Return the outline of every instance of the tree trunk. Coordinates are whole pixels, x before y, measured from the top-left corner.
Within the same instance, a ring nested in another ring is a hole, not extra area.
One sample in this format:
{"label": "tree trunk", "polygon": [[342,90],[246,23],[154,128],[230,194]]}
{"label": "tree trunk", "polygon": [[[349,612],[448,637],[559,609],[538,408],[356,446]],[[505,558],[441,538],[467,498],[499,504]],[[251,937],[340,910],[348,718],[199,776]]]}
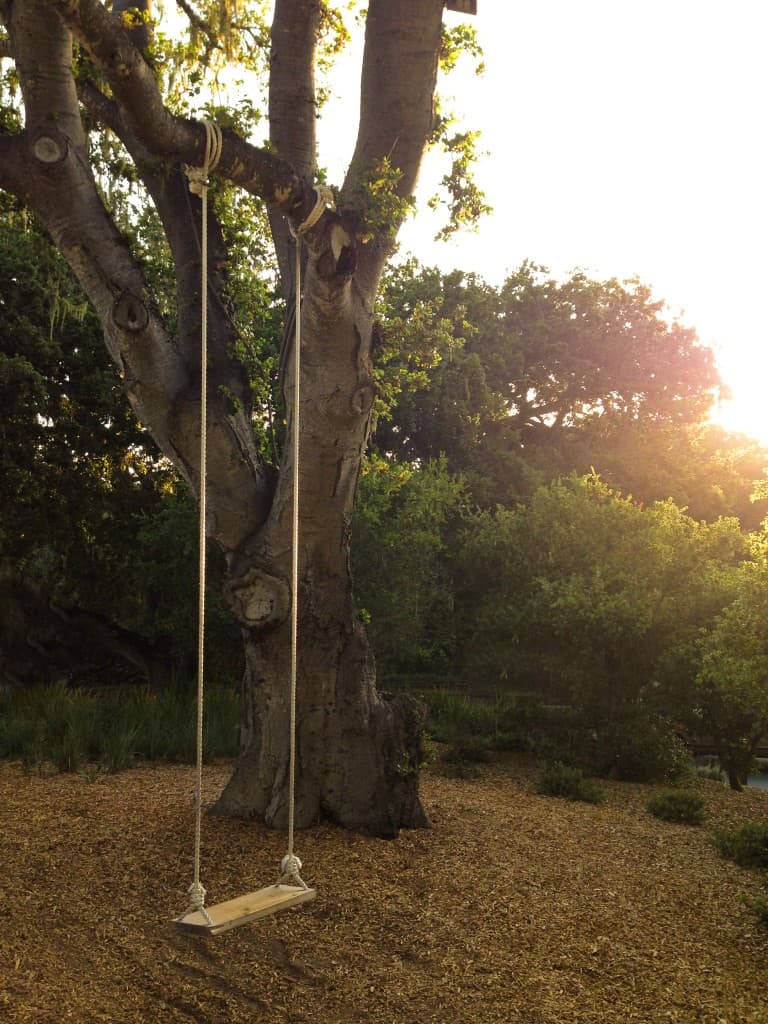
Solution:
{"label": "tree trunk", "polygon": [[[428,823],[418,796],[418,767],[423,759],[421,738],[424,716],[422,705],[406,696],[387,703],[376,693],[373,660],[366,637],[357,622],[348,597],[340,600],[335,587],[317,587],[302,600],[302,636],[297,683],[296,773],[295,822],[298,829],[323,819],[383,837],[394,838],[400,827],[425,827]],[[290,672],[290,629],[287,623],[272,631],[246,631],[245,716],[242,738],[243,751],[216,808],[219,813],[262,817],[268,825],[283,828],[288,824],[288,775]]]}
{"label": "tree trunk", "polygon": [[[324,816],[346,826],[384,836],[395,836],[399,827],[422,827],[428,823],[418,798],[418,768],[422,761],[423,708],[412,698],[386,702],[376,692],[373,654],[353,603],[349,556],[351,518],[361,459],[368,436],[374,394],[369,357],[372,322],[369,303],[329,265],[327,250],[309,255],[302,320],[300,423],[292,402],[295,362],[291,357],[286,368],[289,438],[300,432],[298,577],[297,740],[296,823],[305,826]],[[261,817],[277,827],[286,824],[289,723],[291,564],[293,513],[293,449],[287,444],[268,522],[232,564],[236,574],[227,586],[227,599],[246,633],[245,719],[242,756],[218,806],[222,812]]]}

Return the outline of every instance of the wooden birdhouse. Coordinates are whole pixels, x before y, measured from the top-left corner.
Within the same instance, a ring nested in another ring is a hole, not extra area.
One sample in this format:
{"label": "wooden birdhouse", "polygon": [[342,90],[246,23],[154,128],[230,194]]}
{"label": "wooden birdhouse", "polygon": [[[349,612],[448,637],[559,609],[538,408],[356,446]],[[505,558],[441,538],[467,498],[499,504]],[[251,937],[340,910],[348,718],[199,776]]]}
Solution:
{"label": "wooden birdhouse", "polygon": [[456,11],[465,14],[476,15],[477,11],[477,0],[445,0],[445,5],[448,10]]}

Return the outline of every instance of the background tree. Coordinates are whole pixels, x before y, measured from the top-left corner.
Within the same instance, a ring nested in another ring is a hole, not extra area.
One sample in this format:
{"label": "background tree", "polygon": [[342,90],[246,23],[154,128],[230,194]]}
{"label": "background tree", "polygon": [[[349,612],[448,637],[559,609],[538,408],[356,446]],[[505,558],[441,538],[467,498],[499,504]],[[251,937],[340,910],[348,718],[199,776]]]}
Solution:
{"label": "background tree", "polygon": [[559,476],[595,470],[616,486],[647,503],[673,496],[682,504],[695,503],[697,516],[712,518],[738,511],[756,524],[760,518],[748,502],[753,483],[744,479],[753,468],[746,450],[702,427],[721,386],[711,351],[700,344],[694,331],[666,317],[664,307],[640,282],[594,281],[579,273],[560,283],[548,277],[544,269],[526,263],[498,289],[458,270],[447,275],[411,264],[388,277],[380,312],[381,351],[388,403],[377,420],[374,442],[380,451],[402,461],[425,460],[445,454],[450,468],[465,475],[474,497],[483,506],[506,505],[528,497],[536,487]]}
{"label": "background tree", "polygon": [[448,474],[444,458],[417,468],[385,461],[375,456],[365,462],[353,523],[353,562],[356,597],[367,620],[380,676],[402,685],[405,680],[445,682],[454,672],[455,644],[454,587],[451,570],[455,533],[463,512],[464,482]]}
{"label": "background tree", "polygon": [[[433,97],[443,40],[441,0],[372,0],[367,9],[357,142],[346,178],[336,190],[336,211],[327,210],[304,236],[302,343],[302,515],[299,593],[289,594],[292,446],[298,410],[292,409],[293,331],[286,329],[281,356],[285,435],[277,473],[268,463],[253,424],[264,419],[238,351],[241,339],[226,297],[233,246],[220,217],[211,212],[209,279],[209,533],[227,560],[226,597],[242,628],[246,654],[244,748],[218,809],[284,823],[288,812],[286,788],[290,602],[299,601],[301,623],[300,685],[302,708],[298,739],[297,823],[306,825],[320,815],[382,835],[425,822],[415,779],[397,772],[398,763],[420,763],[420,712],[412,700],[384,702],[376,692],[372,653],[353,604],[348,553],[352,507],[374,399],[372,334],[374,299],[399,226],[409,209],[422,156],[434,132]],[[146,48],[147,5],[110,12],[97,0],[19,0],[0,7],[23,104],[23,116],[6,114],[0,139],[0,185],[34,211],[73,270],[101,322],[109,351],[138,420],[195,493],[199,491],[200,204],[188,191],[183,165],[203,164],[205,127],[173,109],[181,91],[161,93],[162,69],[172,50],[158,37]],[[269,38],[269,145],[257,148],[225,123],[217,177],[260,199],[268,215],[284,297],[295,292],[291,230],[300,229],[317,205],[315,64],[330,12],[312,0],[277,0]],[[174,276],[175,300],[173,309],[110,208],[88,136],[94,123],[111,132],[132,179],[151,197]],[[208,17],[217,7],[192,14],[201,61],[249,49],[252,65],[264,60],[266,32],[251,8],[223,27]],[[193,93],[204,67],[200,60],[187,79]]]}

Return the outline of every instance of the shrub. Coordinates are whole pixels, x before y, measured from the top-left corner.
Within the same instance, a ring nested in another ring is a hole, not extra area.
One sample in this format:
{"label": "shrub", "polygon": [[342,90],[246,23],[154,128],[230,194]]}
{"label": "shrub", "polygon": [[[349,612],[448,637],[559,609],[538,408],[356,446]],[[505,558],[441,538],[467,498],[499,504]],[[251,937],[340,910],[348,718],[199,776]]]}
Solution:
{"label": "shrub", "polygon": [[715,834],[715,843],[721,855],[743,867],[755,867],[768,871],[768,823],[749,823],[736,830],[732,831],[722,831]]}
{"label": "shrub", "polygon": [[539,791],[546,795],[597,804],[603,800],[603,793],[593,780],[585,777],[582,769],[566,765],[561,762],[556,762],[543,768],[539,778]]}
{"label": "shrub", "polygon": [[431,736],[438,742],[451,743],[461,743],[469,737],[491,735],[494,730],[494,710],[488,702],[475,698],[445,690],[435,690],[424,694],[423,698],[429,709],[428,728]]}
{"label": "shrub", "polygon": [[651,798],[647,805],[648,812],[657,818],[667,821],[695,825],[700,824],[704,818],[704,802],[702,797],[697,794],[678,791],[668,791],[657,794]]}
{"label": "shrub", "polygon": [[490,737],[484,736],[469,736],[452,745],[446,752],[443,759],[450,763],[487,763],[491,760],[492,741]]}
{"label": "shrub", "polygon": [[[746,899],[747,904],[750,908],[757,916],[760,923],[766,928],[768,928],[768,897],[763,896],[759,896],[752,899]],[[768,892],[768,874],[766,874],[763,880],[763,884]]]}
{"label": "shrub", "polygon": [[419,694],[429,708],[428,727],[433,740],[451,745],[455,761],[489,761],[491,751],[525,751],[533,749],[541,724],[541,709],[538,701],[529,697],[500,693],[491,699],[455,693],[447,689],[438,689]]}
{"label": "shrub", "polygon": [[644,714],[636,709],[629,709],[625,714],[619,715],[594,730],[587,721],[582,724],[582,734],[587,742],[581,757],[595,774],[609,776],[624,781],[646,782],[661,781],[672,783],[682,778],[691,768],[690,754],[683,740],[675,734],[673,727],[663,718]]}

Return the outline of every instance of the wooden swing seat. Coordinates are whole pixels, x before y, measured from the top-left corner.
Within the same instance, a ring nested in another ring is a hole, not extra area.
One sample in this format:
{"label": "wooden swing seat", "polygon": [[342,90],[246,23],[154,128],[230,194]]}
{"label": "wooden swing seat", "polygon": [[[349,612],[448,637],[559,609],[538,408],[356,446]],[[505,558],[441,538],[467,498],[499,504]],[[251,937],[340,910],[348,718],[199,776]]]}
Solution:
{"label": "wooden swing seat", "polygon": [[190,933],[215,935],[263,917],[271,915],[312,900],[317,895],[314,888],[305,889],[299,886],[276,884],[222,903],[205,908],[211,920],[210,924],[200,911],[193,910],[172,921],[173,925],[181,931]]}

